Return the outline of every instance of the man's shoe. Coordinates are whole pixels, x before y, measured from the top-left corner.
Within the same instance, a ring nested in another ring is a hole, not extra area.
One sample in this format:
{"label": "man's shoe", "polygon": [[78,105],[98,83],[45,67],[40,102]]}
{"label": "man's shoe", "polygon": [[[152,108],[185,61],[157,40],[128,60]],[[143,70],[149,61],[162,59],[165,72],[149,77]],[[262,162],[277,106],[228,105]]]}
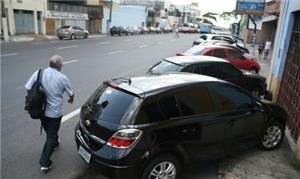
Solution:
{"label": "man's shoe", "polygon": [[46,173],[51,170],[52,166],[51,164],[49,167],[44,167],[42,165],[40,169],[42,173]]}

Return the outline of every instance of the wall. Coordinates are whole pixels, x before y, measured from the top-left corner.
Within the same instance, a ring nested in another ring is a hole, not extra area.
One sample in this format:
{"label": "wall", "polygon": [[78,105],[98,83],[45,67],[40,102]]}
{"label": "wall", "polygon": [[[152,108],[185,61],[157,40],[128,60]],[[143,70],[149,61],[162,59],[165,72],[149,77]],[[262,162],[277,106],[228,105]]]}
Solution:
{"label": "wall", "polygon": [[[26,10],[33,11],[34,17],[34,24],[35,22],[34,28],[36,35],[38,32],[37,17],[36,15],[37,11],[41,11],[42,13],[42,17],[45,17],[45,15],[47,8],[47,0],[22,0],[22,3],[17,2],[17,0],[4,0],[5,6],[6,9],[7,7],[7,13],[9,25],[9,31],[10,35],[14,35],[15,33],[14,11],[14,9],[22,10]],[[46,24],[44,18],[42,18],[42,33],[45,34]]]}

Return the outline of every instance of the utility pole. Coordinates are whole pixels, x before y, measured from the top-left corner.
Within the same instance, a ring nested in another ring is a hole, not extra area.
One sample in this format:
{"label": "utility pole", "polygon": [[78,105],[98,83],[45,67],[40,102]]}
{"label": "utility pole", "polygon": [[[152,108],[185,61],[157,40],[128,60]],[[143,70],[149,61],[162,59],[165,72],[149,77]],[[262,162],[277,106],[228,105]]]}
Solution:
{"label": "utility pole", "polygon": [[112,10],[113,0],[110,0],[110,8],[109,19],[107,21],[107,35],[109,35],[110,27],[112,19]]}

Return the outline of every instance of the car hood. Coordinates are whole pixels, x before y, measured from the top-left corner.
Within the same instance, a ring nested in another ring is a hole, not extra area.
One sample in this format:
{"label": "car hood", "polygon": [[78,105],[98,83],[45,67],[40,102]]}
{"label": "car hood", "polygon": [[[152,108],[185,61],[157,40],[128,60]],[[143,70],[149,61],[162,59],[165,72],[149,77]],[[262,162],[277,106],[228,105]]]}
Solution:
{"label": "car hood", "polygon": [[260,80],[264,82],[266,81],[266,78],[256,73],[251,72],[246,70],[241,70],[245,76],[246,76],[250,78],[254,78]]}
{"label": "car hood", "polygon": [[242,54],[248,59],[252,59],[257,60],[257,57],[254,55],[247,53]]}

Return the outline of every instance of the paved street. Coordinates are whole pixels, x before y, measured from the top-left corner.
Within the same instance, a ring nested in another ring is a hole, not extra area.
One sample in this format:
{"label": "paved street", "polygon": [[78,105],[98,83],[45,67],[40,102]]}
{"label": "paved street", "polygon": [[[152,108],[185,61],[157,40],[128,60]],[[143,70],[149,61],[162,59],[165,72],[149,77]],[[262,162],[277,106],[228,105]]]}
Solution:
{"label": "paved street", "polygon": [[[103,80],[121,76],[145,72],[151,65],[165,57],[174,56],[177,52],[181,52],[191,47],[192,40],[198,37],[198,34],[182,34],[179,39],[175,39],[173,34],[163,34],[161,35],[131,36],[121,37],[107,37],[82,40],[66,40],[62,41],[56,40],[51,41],[8,43],[3,43],[1,55],[2,85],[1,103],[2,109],[2,177],[6,179],[11,179],[20,178],[24,179],[49,178],[63,179],[74,178],[105,178],[91,168],[90,170],[77,153],[73,135],[74,128],[79,118],[78,113],[80,107],[94,90],[100,85]],[[60,130],[61,143],[61,148],[53,154],[54,167],[52,171],[46,175],[42,175],[39,170],[39,163],[38,163],[45,136],[45,132],[40,137],[39,132],[40,123],[31,119],[23,109],[24,105],[25,92],[24,85],[34,70],[48,66],[49,58],[55,54],[61,55],[65,58],[64,65],[62,72],[66,74],[71,80],[75,93],[75,101],[73,105],[65,104],[64,114],[69,114],[63,118],[64,120]],[[183,178],[216,178],[217,165],[212,162],[190,168],[182,172]]]}

